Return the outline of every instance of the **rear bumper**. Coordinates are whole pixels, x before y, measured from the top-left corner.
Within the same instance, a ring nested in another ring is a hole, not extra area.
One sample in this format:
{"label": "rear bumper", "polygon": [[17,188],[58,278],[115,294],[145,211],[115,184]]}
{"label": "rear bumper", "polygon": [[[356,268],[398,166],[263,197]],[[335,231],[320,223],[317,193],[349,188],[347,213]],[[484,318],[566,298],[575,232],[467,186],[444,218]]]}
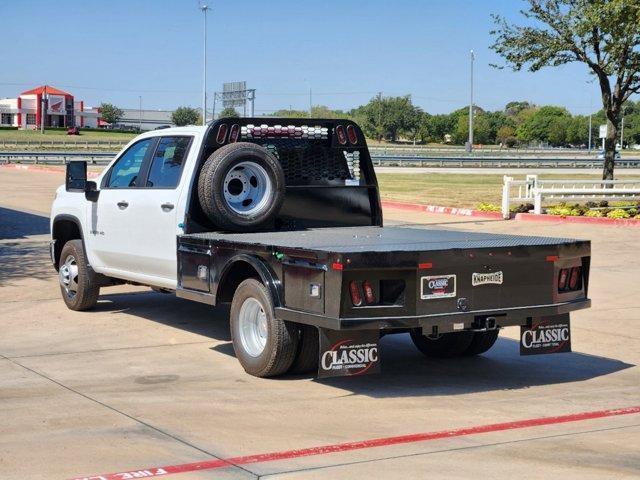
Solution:
{"label": "rear bumper", "polygon": [[[275,308],[276,317],[283,320],[312,325],[335,330],[371,330],[417,328],[431,328],[436,325],[441,332],[460,330],[462,322],[464,329],[471,329],[474,321],[479,317],[496,316],[499,327],[522,325],[526,325],[529,318],[557,315],[591,307],[591,299],[580,299],[555,304],[507,308],[495,310],[481,310],[417,316],[341,318],[336,318],[280,307]],[[456,323],[456,329],[452,325]]]}

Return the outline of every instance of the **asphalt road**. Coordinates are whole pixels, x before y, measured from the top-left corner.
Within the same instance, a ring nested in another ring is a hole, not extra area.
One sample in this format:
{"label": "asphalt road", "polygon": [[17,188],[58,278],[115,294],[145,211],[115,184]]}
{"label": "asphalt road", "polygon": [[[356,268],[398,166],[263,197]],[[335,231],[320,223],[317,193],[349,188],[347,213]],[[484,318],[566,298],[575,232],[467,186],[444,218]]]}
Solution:
{"label": "asphalt road", "polygon": [[[592,413],[640,406],[640,301],[637,288],[640,265],[638,229],[485,221],[414,213],[386,212],[388,223],[444,224],[454,229],[581,237],[594,241],[590,288],[594,308],[573,314],[573,353],[545,356],[519,357],[517,329],[505,329],[495,347],[482,357],[432,361],[419,354],[405,334],[382,339],[382,374],[361,378],[318,380],[304,375],[267,380],[247,376],[234,357],[229,338],[227,310],[189,302],[138,287],[105,288],[96,311],[81,313],[68,311],[59,297],[57,278],[47,259],[48,209],[61,174],[0,169],[0,431],[0,475],[1,479],[145,478],[157,473],[175,479],[266,478],[549,478],[586,479],[640,478],[640,412],[620,411],[605,415]],[[105,473],[139,471],[117,476]]]}

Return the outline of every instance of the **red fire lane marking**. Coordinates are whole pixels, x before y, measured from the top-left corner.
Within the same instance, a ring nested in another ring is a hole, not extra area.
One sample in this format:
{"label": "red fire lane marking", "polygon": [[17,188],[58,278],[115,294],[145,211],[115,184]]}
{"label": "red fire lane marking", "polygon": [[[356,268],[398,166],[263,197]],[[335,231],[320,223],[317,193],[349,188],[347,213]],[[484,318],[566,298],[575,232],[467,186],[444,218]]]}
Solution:
{"label": "red fire lane marking", "polygon": [[440,431],[381,438],[292,450],[204,461],[192,463],[149,468],[116,473],[77,477],[72,480],[126,480],[153,477],[204,470],[209,470],[242,465],[271,462],[282,460],[387,446],[420,442],[502,431],[581,421],[616,416],[640,413],[640,406],[587,412],[551,417],[545,417]]}

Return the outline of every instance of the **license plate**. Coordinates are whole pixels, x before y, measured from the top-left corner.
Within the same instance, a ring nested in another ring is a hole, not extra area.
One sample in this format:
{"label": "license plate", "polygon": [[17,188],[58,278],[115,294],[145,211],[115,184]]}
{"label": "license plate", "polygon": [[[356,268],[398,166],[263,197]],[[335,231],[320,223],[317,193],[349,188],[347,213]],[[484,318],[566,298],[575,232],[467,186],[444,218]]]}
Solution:
{"label": "license plate", "polygon": [[456,275],[451,275],[426,276],[421,277],[421,292],[420,296],[422,300],[426,300],[444,298],[451,298],[456,296]]}

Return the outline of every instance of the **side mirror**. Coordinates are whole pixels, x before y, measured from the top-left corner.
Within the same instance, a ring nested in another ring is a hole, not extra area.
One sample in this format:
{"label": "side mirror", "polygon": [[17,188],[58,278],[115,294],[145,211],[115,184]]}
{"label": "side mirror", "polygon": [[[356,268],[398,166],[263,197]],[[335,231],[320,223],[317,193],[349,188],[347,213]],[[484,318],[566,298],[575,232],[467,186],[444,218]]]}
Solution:
{"label": "side mirror", "polygon": [[85,192],[87,180],[87,163],[83,161],[72,161],[67,164],[66,169],[65,189],[69,192]]}
{"label": "side mirror", "polygon": [[97,188],[97,183],[93,181],[85,181],[85,187],[84,191],[86,200],[93,202],[96,202],[98,199],[100,191]]}

